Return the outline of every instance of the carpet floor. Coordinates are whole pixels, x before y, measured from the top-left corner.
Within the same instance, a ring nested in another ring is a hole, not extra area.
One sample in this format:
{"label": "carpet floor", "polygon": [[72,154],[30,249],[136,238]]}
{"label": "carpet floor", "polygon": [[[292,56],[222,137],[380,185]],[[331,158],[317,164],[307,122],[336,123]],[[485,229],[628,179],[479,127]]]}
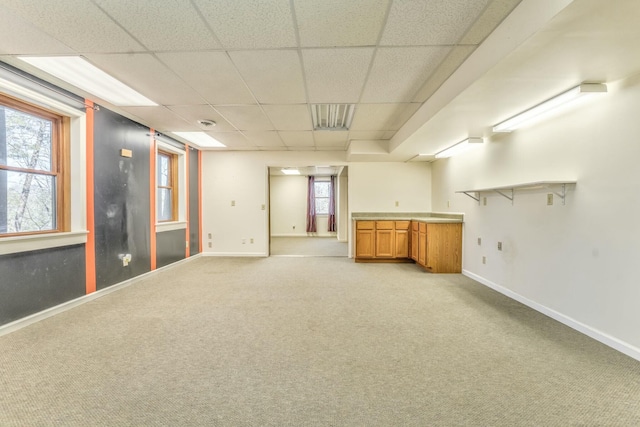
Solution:
{"label": "carpet floor", "polygon": [[0,338],[0,426],[636,426],[640,425],[640,363],[461,275],[432,275],[410,264],[357,264],[346,258],[269,258],[199,258],[145,278],[127,287]]}

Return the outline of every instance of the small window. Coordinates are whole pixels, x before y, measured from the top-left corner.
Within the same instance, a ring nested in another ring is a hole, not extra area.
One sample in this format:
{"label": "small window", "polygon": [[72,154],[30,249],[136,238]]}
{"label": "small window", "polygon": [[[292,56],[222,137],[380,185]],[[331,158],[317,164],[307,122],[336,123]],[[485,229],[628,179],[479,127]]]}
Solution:
{"label": "small window", "polygon": [[328,215],[329,213],[330,181],[314,181],[315,199],[315,209],[316,214],[323,215]]}
{"label": "small window", "polygon": [[65,231],[69,228],[68,214],[69,210],[68,181],[65,172],[68,168],[68,135],[69,119],[40,108],[0,94],[0,236],[18,235]]}
{"label": "small window", "polygon": [[157,154],[157,200],[156,204],[157,208],[157,222],[178,221],[178,156],[175,154],[159,150]]}

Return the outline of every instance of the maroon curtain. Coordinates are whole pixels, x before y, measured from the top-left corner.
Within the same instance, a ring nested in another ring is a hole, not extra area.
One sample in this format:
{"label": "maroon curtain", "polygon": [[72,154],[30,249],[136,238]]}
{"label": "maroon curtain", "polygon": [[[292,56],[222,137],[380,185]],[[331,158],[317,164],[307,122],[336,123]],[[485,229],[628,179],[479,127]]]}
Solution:
{"label": "maroon curtain", "polygon": [[314,188],[315,180],[315,176],[308,176],[308,186],[307,209],[307,215],[306,232],[316,232],[316,223],[315,200],[315,186]]}
{"label": "maroon curtain", "polygon": [[328,219],[328,232],[337,232],[336,226],[335,209],[335,194],[336,176],[330,176],[329,194],[329,198]]}

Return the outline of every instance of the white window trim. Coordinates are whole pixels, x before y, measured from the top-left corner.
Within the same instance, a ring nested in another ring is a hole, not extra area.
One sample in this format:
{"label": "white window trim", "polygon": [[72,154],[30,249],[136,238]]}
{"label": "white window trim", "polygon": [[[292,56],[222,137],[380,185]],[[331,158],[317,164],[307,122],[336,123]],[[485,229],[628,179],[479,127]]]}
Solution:
{"label": "white window trim", "polygon": [[[156,232],[162,232],[188,228],[187,227],[187,223],[186,212],[187,208],[186,203],[187,192],[186,183],[186,150],[178,148],[173,145],[165,143],[159,140],[156,140],[156,159],[159,150],[172,153],[177,155],[178,167],[178,221],[160,222],[156,221],[155,228]],[[153,174],[156,178],[155,187],[155,191],[157,191],[157,171]],[[156,213],[157,211],[157,197],[156,199]]]}
{"label": "white window trim", "polygon": [[71,192],[70,221],[71,230],[67,232],[56,232],[22,236],[0,237],[0,255],[38,250],[87,243],[86,208],[86,113],[68,105],[5,79],[0,78],[0,91],[6,93],[24,101],[40,106],[70,118],[70,155],[69,168]]}

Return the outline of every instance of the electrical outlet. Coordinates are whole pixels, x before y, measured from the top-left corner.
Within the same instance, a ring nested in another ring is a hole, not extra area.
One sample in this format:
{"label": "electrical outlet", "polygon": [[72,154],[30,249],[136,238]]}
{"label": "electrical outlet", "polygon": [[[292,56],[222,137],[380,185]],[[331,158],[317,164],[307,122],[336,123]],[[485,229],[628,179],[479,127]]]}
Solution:
{"label": "electrical outlet", "polygon": [[293,225],[292,229],[293,227],[293,231],[294,229],[295,231],[296,225]]}
{"label": "electrical outlet", "polygon": [[212,248],[212,242],[208,242],[208,247],[211,248]]}
{"label": "electrical outlet", "polygon": [[553,193],[548,193],[547,196],[547,205],[553,205]]}
{"label": "electrical outlet", "polygon": [[261,205],[261,210],[264,210],[262,211],[266,210],[266,205],[264,204]]}
{"label": "electrical outlet", "polygon": [[477,244],[480,245],[481,245],[481,239],[479,236],[477,239]]}
{"label": "electrical outlet", "polygon": [[447,204],[447,208],[450,208],[450,202],[448,199]]}
{"label": "electrical outlet", "polygon": [[482,259],[482,264],[486,264],[486,256],[483,256]]}
{"label": "electrical outlet", "polygon": [[497,245],[498,250],[501,251],[502,251],[502,242],[498,242]]}
{"label": "electrical outlet", "polygon": [[242,239],[242,244],[246,244],[246,239]]}
{"label": "electrical outlet", "polygon": [[250,244],[253,244],[254,242],[254,238],[250,238]]}
{"label": "electrical outlet", "polygon": [[231,205],[233,208],[236,204],[236,201],[235,200],[231,200]]}
{"label": "electrical outlet", "polygon": [[208,233],[208,239],[212,239],[212,233]]}
{"label": "electrical outlet", "polygon": [[487,204],[487,198],[485,197],[483,197],[483,205],[486,206]]}
{"label": "electrical outlet", "polygon": [[399,207],[399,201],[395,201],[395,207]]}

